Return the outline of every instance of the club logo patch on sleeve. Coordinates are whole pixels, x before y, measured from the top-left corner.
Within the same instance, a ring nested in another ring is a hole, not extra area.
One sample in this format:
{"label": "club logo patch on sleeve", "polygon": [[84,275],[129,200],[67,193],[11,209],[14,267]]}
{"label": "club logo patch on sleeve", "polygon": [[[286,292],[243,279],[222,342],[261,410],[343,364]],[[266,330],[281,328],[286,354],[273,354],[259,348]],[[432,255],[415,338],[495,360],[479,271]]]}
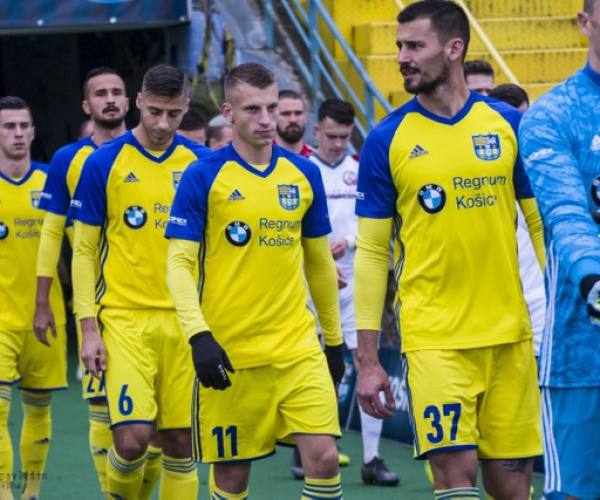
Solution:
{"label": "club logo patch on sleeve", "polygon": [[431,214],[435,214],[439,212],[444,208],[446,201],[446,193],[442,187],[436,184],[427,184],[420,189],[417,194],[418,202],[425,212]]}
{"label": "club logo patch on sleeve", "polygon": [[138,206],[129,206],[124,213],[123,218],[124,222],[129,228],[137,230],[143,227],[147,222],[148,216],[146,211],[142,207]]}
{"label": "club logo patch on sleeve", "polygon": [[248,244],[250,241],[252,234],[250,227],[245,223],[241,221],[233,221],[226,226],[225,231],[225,235],[228,242],[233,245],[238,247],[242,247]]}

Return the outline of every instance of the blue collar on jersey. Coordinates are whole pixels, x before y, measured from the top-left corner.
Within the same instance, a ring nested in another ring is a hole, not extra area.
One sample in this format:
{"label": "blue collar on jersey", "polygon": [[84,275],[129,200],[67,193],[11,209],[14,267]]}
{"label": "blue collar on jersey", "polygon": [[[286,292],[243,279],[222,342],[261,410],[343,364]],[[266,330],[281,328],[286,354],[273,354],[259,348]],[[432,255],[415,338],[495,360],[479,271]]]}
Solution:
{"label": "blue collar on jersey", "polygon": [[583,71],[585,75],[589,77],[595,84],[600,86],[600,73],[597,72],[591,68],[589,61],[588,61],[582,71]]}
{"label": "blue collar on jersey", "polygon": [[272,145],[272,156],[269,165],[265,171],[261,171],[255,168],[243,159],[234,148],[232,143],[224,148],[224,154],[250,172],[260,177],[266,178],[274,170],[280,155],[280,147],[276,145]]}
{"label": "blue collar on jersey", "polygon": [[169,158],[175,149],[180,143],[178,134],[174,134],[172,142],[168,149],[160,156],[156,157],[150,154],[139,142],[131,130],[129,130],[117,140],[121,138],[133,146],[144,156],[150,160],[156,163],[160,164]]}
{"label": "blue collar on jersey", "polygon": [[419,102],[416,96],[413,100],[416,111],[431,120],[442,124],[453,125],[461,121],[469,112],[473,105],[478,99],[480,97],[475,91],[470,91],[470,96],[462,109],[452,118],[447,118],[436,115],[425,109]]}

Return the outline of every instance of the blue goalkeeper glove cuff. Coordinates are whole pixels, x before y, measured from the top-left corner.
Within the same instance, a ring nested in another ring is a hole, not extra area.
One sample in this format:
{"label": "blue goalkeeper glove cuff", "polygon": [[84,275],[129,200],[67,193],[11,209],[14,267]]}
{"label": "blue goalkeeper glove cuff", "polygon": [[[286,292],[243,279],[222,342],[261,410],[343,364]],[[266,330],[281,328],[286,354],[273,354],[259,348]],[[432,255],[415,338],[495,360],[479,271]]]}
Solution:
{"label": "blue goalkeeper glove cuff", "polygon": [[589,275],[583,278],[580,283],[580,291],[581,295],[587,303],[587,313],[590,320],[593,324],[600,325],[600,275],[594,275]]}

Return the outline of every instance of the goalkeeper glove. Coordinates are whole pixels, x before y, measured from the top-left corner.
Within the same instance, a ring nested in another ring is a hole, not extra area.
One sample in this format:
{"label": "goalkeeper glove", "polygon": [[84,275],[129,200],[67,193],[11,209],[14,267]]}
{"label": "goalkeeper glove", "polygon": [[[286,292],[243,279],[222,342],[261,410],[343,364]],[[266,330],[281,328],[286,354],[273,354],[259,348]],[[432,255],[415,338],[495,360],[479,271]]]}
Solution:
{"label": "goalkeeper glove", "polygon": [[215,339],[210,331],[203,331],[191,337],[190,342],[192,349],[192,357],[197,377],[203,386],[207,388],[213,388],[219,390],[224,390],[231,385],[231,381],[227,375],[227,371],[234,373],[234,370],[225,352]]}
{"label": "goalkeeper glove", "polygon": [[587,303],[587,313],[590,320],[593,324],[600,325],[600,275],[588,275],[581,280],[580,285],[580,294]]}
{"label": "goalkeeper glove", "polygon": [[342,346],[341,344],[337,346],[325,346],[324,352],[326,357],[327,363],[336,391],[345,373],[345,364],[343,354]]}

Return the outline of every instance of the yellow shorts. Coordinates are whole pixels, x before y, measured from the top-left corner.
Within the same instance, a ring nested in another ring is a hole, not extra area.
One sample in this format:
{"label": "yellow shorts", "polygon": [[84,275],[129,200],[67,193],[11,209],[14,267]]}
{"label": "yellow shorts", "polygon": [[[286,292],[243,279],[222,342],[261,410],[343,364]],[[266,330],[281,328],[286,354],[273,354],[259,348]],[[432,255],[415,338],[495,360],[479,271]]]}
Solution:
{"label": "yellow shorts", "polygon": [[404,375],[409,395],[409,410],[413,433],[415,458],[424,458],[430,452],[474,448],[481,459],[513,459],[537,456],[542,454],[540,410],[540,398],[536,373],[536,365],[531,341],[481,348],[458,350],[428,350],[408,352],[402,355]]}
{"label": "yellow shorts", "polygon": [[243,461],[265,457],[273,453],[277,442],[284,444],[294,444],[293,434],[321,434],[341,436],[336,395],[323,353],[317,350],[313,353],[280,363],[254,368],[239,370],[230,375],[233,385],[224,391],[204,388],[196,381],[193,411],[193,459],[207,463]]}
{"label": "yellow shorts", "polygon": [[64,325],[56,327],[57,337],[55,338],[49,333],[48,337],[50,348],[38,341],[33,331],[0,331],[0,384],[12,384],[18,381],[20,389],[45,390],[52,390],[65,389],[67,385],[67,372],[66,329]]}
{"label": "yellow shorts", "polygon": [[[100,379],[95,377],[87,370],[79,355],[78,358],[82,373],[82,399],[90,401],[107,398],[106,397],[104,376]],[[78,352],[81,352],[82,339],[81,324],[77,317],[75,315],[78,347]]]}
{"label": "yellow shorts", "polygon": [[157,430],[191,427],[191,405],[194,375],[190,346],[186,341],[175,310],[130,310],[107,308],[98,313],[98,322],[107,353],[107,368],[104,374],[111,427],[129,423],[150,423],[156,421]]}

